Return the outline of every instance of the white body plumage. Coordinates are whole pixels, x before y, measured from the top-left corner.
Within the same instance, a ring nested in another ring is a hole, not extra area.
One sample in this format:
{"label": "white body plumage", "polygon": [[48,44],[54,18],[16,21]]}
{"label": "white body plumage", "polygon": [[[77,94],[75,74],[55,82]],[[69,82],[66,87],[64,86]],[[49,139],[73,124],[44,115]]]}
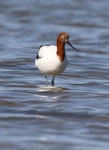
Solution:
{"label": "white body plumage", "polygon": [[35,60],[35,64],[36,66],[40,71],[41,72],[46,75],[51,75],[53,76],[58,75],[62,72],[64,71],[67,66],[68,62],[66,56],[65,57],[63,61],[61,61],[59,56],[57,54],[57,46],[53,45],[49,45],[51,46],[41,46],[38,53],[36,58]]}

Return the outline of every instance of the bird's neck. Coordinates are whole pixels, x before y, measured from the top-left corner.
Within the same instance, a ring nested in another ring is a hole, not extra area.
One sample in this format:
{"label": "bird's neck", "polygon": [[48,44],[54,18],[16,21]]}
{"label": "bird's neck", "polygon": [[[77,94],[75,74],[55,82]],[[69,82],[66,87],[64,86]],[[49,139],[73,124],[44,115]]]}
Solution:
{"label": "bird's neck", "polygon": [[57,54],[59,57],[61,61],[63,61],[65,57],[65,44],[61,42],[57,42]]}

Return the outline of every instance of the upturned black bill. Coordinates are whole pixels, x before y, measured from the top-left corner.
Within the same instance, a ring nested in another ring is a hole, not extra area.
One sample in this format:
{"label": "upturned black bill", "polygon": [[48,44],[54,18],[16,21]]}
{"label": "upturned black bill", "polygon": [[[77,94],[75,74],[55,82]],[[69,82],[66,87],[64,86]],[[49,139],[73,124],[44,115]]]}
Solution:
{"label": "upturned black bill", "polygon": [[72,45],[68,40],[67,42],[74,50],[79,51],[79,50],[72,46]]}

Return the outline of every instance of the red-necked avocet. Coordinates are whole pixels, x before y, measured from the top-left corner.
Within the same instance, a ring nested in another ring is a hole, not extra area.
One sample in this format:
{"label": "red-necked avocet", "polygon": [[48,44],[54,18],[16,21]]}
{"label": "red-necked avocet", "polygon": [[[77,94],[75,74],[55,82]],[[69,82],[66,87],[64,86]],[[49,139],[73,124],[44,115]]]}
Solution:
{"label": "red-necked avocet", "polygon": [[60,73],[64,71],[68,64],[67,58],[65,52],[65,44],[69,44],[74,50],[78,51],[77,49],[73,47],[71,43],[69,41],[69,35],[67,33],[63,32],[59,34],[57,38],[56,45],[57,46],[53,45],[45,46],[41,45],[37,54],[35,61],[35,66],[39,69],[41,73],[45,75],[46,81],[46,85],[48,85],[47,75],[48,77],[48,75],[53,76],[51,83],[52,86],[54,86],[54,82],[55,76],[59,75]]}

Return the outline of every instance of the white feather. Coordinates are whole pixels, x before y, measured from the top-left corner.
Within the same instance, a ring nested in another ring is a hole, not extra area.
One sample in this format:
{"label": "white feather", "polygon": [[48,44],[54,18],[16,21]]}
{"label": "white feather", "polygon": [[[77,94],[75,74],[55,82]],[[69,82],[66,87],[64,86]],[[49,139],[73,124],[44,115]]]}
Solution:
{"label": "white feather", "polygon": [[65,57],[64,61],[61,61],[58,55],[57,54],[57,46],[53,45],[49,45],[51,46],[43,46],[39,49],[38,56],[39,58],[37,59],[36,57],[35,64],[36,66],[43,74],[48,75],[57,75],[64,71],[67,66],[68,63],[66,57]]}

